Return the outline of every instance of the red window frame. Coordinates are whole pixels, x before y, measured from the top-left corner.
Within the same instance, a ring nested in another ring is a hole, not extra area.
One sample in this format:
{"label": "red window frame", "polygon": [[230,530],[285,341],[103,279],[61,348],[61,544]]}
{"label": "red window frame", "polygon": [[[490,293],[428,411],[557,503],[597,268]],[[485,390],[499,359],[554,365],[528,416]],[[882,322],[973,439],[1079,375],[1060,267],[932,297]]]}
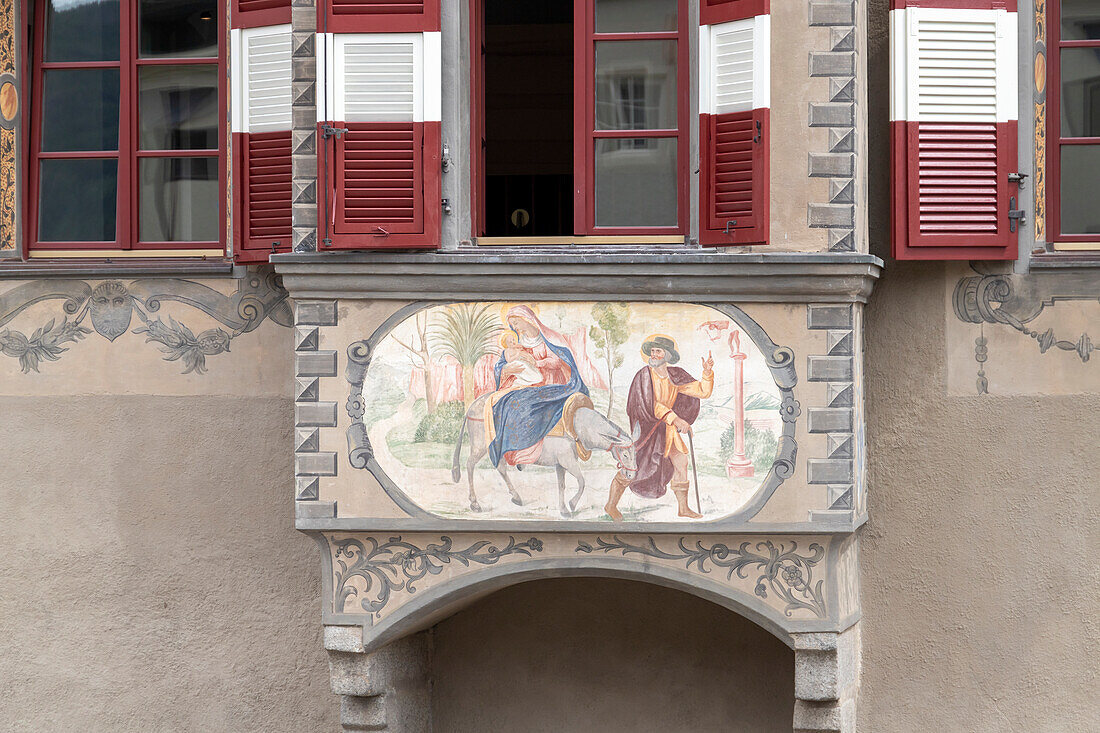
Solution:
{"label": "red window frame", "polygon": [[[690,45],[688,0],[677,0],[677,30],[661,32],[596,33],[595,28],[595,4],[589,0],[574,0],[574,228],[573,236],[687,235],[689,231],[690,207]],[[597,130],[595,112],[595,43],[605,41],[641,41],[645,40],[671,40],[677,42],[677,127],[673,129],[647,130]],[[601,139],[632,139],[637,138],[677,139],[677,225],[661,227],[597,227],[595,221],[595,143]],[[471,150],[475,164],[472,168],[474,230],[479,236],[485,225],[484,110],[484,0],[472,2],[470,38],[471,58]]]}
{"label": "red window frame", "polygon": [[[46,0],[37,0],[34,5],[34,35],[32,57],[32,107],[30,115],[29,155],[29,193],[26,197],[24,253],[98,251],[124,252],[135,251],[166,255],[182,250],[226,250],[227,133],[226,26],[224,1],[216,2],[216,19],[218,31],[218,57],[174,57],[140,58],[137,2],[120,1],[120,52],[118,61],[44,62]],[[217,69],[219,106],[218,121],[218,148],[197,150],[141,150],[139,143],[138,75],[140,68],[158,65],[214,65]],[[145,242],[139,240],[139,163],[145,158],[217,158],[219,194],[218,240]],[[112,241],[38,242],[40,161],[48,159],[117,159],[116,238]],[[94,68],[119,68],[119,126],[118,149],[111,151],[45,152],[41,150],[44,72],[53,69],[89,69]]]}
{"label": "red window frame", "polygon": [[1100,52],[1100,40],[1063,41],[1061,37],[1061,0],[1049,0],[1047,24],[1048,28],[1047,128],[1046,132],[1047,150],[1048,217],[1047,226],[1047,241],[1052,243],[1065,242],[1100,243],[1100,234],[1062,234],[1061,229],[1061,158],[1063,146],[1080,145],[1100,145],[1100,137],[1061,137],[1061,49],[1092,48]]}

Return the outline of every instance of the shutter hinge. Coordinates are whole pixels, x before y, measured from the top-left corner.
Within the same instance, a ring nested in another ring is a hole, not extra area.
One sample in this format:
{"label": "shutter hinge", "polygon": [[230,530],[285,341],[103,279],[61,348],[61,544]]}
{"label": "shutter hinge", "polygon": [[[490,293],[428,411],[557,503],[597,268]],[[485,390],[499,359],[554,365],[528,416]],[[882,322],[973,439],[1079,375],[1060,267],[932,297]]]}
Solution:
{"label": "shutter hinge", "polygon": [[1008,176],[1008,181],[1011,183],[1017,183],[1018,189],[1022,190],[1025,184],[1025,180],[1028,176],[1028,174],[1020,173],[1009,173]]}
{"label": "shutter hinge", "polygon": [[762,125],[760,120],[755,120],[755,134],[753,140],[754,143],[760,143],[762,136]]}
{"label": "shutter hinge", "polygon": [[322,139],[326,140],[332,137],[339,137],[344,133],[349,132],[348,128],[338,128],[328,123],[323,123],[321,128],[322,132]]}
{"label": "shutter hinge", "polygon": [[442,210],[445,215],[452,215],[453,211],[452,207],[448,198],[442,198],[441,201]]}
{"label": "shutter hinge", "polygon": [[1010,232],[1015,233],[1017,230],[1017,221],[1021,225],[1026,224],[1026,212],[1020,209],[1016,209],[1017,201],[1016,197],[1010,197],[1008,213]]}

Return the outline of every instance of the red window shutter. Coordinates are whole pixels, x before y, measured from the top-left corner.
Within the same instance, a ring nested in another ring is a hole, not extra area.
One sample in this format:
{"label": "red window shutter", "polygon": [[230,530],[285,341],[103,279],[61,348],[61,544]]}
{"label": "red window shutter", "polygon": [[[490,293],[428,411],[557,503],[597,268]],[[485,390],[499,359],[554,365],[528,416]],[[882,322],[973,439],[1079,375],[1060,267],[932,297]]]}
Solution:
{"label": "red window shutter", "polygon": [[700,25],[709,25],[727,21],[736,20],[770,13],[770,0],[700,0]]}
{"label": "red window shutter", "polygon": [[[234,255],[239,262],[266,261],[270,253],[289,251],[291,247],[291,83],[290,32],[284,23],[276,27],[258,26],[233,31],[230,51],[238,60],[233,66],[233,117]],[[247,0],[237,0],[237,7],[251,7]],[[255,0],[255,5],[273,4],[272,0]]]}
{"label": "red window shutter", "polygon": [[318,0],[320,29],[324,32],[341,33],[418,32],[440,30],[440,0]]}
{"label": "red window shutter", "polygon": [[895,67],[892,71],[892,123],[893,251],[896,259],[965,260],[1015,259],[1017,252],[1016,221],[1010,217],[1019,189],[1008,177],[1018,170],[1015,62],[1016,14],[996,0],[947,0],[903,3],[899,0],[891,12]]}
{"label": "red window shutter", "polygon": [[[441,242],[442,196],[440,97],[440,32],[420,32],[352,34],[336,33],[328,47],[327,69],[340,68],[343,74],[328,73],[326,95],[334,121],[319,123],[318,168],[322,185],[318,196],[320,249],[390,249],[437,248]],[[365,7],[376,8],[374,3],[361,3]]]}
{"label": "red window shutter", "polygon": [[231,27],[236,28],[249,28],[290,23],[291,9],[291,0],[232,0],[231,15]]}
{"label": "red window shutter", "polygon": [[706,244],[722,244],[731,245],[760,243],[766,240],[769,208],[769,179],[767,147],[768,109],[703,116],[700,148],[705,151],[705,175],[701,183],[701,199],[705,206],[701,243]]}
{"label": "red window shutter", "polygon": [[767,243],[770,225],[769,116],[770,19],[766,0],[703,0],[701,19],[711,19],[701,36],[700,61],[700,243],[709,246],[754,245]]}
{"label": "red window shutter", "polygon": [[291,235],[291,134],[288,130],[274,132],[241,134],[237,138],[240,151],[239,222],[238,259],[243,261],[266,260],[268,255],[277,251],[289,251]]}

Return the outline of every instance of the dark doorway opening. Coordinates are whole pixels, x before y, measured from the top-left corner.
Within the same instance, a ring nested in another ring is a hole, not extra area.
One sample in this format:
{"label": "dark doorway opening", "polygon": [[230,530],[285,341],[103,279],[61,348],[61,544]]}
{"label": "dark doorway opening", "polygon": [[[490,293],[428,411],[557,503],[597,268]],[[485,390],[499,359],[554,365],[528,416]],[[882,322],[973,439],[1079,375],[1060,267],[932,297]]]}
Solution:
{"label": "dark doorway opening", "polygon": [[543,0],[539,2],[517,2],[513,0],[485,0],[484,7],[484,204],[483,234],[487,236],[560,236],[573,234],[573,0]]}

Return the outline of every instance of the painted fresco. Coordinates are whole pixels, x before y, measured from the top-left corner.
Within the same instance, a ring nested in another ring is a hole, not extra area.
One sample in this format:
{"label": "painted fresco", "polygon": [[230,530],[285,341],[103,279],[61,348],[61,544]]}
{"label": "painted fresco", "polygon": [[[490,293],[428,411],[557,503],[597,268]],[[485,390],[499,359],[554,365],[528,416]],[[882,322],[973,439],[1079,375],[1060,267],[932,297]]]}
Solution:
{"label": "painted fresco", "polygon": [[785,412],[797,411],[796,403],[777,386],[764,355],[732,317],[709,307],[683,304],[621,303],[497,303],[453,303],[425,308],[408,315],[376,342],[363,386],[363,422],[378,479],[397,488],[413,505],[437,516],[464,519],[570,520],[652,522],[715,520],[736,513],[762,488],[777,457]]}

